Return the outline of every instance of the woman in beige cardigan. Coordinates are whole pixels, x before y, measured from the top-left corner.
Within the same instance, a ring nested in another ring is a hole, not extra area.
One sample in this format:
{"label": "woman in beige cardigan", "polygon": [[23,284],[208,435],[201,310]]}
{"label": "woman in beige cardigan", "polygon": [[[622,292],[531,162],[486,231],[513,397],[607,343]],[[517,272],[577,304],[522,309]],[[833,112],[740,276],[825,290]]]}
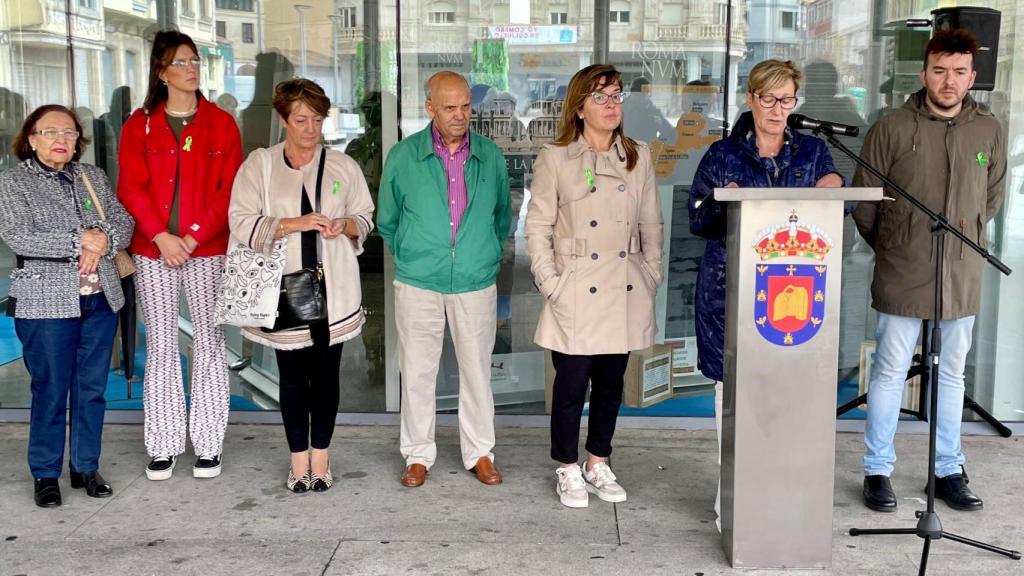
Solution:
{"label": "woman in beige cardigan", "polygon": [[[654,295],[662,279],[662,217],[649,148],[622,135],[622,103],[624,96],[619,72],[609,65],[592,65],[578,72],[569,83],[557,139],[537,156],[525,229],[534,282],[546,298],[534,342],[551,350],[555,371],[551,416],[551,457],[558,462],[556,491],[563,505],[576,508],[588,506],[588,491],[609,502],[625,502],[626,495],[607,463],[620,405],[629,351],[651,347],[655,336]],[[586,466],[582,471],[578,463],[579,427],[589,382],[591,386]]]}
{"label": "woman in beige cardigan", "polygon": [[[323,264],[328,320],[284,330],[244,329],[244,337],[275,349],[280,378],[280,405],[291,456],[291,465],[286,485],[291,492],[324,491],[332,486],[328,448],[333,434],[339,399],[341,344],[359,334],[364,321],[361,303],[360,275],[357,257],[372,226],[373,203],[361,170],[352,158],[340,152],[324,149],[320,143],[323,119],[327,116],[331,103],[317,83],[297,78],[277,85],[273,103],[286,133],[285,143],[254,151],[243,164],[235,180],[229,212],[230,229],[234,238],[247,239],[252,249],[270,254],[275,240],[288,236],[284,274]],[[320,185],[321,211],[313,211],[318,180]],[[268,206],[263,206],[264,188],[269,185]],[[317,177],[322,162],[323,177]]]}

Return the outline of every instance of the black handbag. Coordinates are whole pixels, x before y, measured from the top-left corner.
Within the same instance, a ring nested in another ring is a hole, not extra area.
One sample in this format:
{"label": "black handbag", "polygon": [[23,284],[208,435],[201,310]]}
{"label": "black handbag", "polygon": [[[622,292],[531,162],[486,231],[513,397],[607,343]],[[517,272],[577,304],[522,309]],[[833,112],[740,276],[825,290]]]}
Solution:
{"label": "black handbag", "polygon": [[[316,239],[317,263],[315,267],[309,267],[282,276],[277,317],[272,331],[282,330],[309,325],[316,322],[327,320],[326,292],[323,268],[320,258],[321,242],[318,233]],[[321,150],[315,194],[315,212],[321,212],[321,191],[326,155],[326,149]]]}
{"label": "black handbag", "polygon": [[322,266],[313,269],[303,269],[296,272],[282,276],[281,293],[278,309],[278,315],[273,330],[279,330],[308,325],[314,322],[327,320],[326,293]]}

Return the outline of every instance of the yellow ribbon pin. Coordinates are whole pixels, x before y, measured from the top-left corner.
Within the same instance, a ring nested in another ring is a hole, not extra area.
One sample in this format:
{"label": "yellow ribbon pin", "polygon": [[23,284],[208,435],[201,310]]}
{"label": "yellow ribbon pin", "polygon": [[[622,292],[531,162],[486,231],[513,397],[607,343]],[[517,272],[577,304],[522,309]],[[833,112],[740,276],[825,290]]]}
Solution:
{"label": "yellow ribbon pin", "polygon": [[191,152],[192,139],[193,141],[192,136],[187,136],[185,140],[185,145],[183,146],[183,150],[187,152]]}

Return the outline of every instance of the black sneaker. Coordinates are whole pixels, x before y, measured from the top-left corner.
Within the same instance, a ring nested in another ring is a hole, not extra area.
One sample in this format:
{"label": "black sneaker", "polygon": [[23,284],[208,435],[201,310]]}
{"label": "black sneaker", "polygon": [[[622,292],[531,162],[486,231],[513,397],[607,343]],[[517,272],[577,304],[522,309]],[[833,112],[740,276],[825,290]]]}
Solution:
{"label": "black sneaker", "polygon": [[221,471],[221,460],[219,454],[214,456],[201,456],[197,459],[193,469],[193,476],[196,478],[214,478],[220,475]]}
{"label": "black sneaker", "polygon": [[175,463],[175,456],[157,456],[152,458],[146,469],[146,474],[148,479],[154,481],[166,480],[171,477]]}

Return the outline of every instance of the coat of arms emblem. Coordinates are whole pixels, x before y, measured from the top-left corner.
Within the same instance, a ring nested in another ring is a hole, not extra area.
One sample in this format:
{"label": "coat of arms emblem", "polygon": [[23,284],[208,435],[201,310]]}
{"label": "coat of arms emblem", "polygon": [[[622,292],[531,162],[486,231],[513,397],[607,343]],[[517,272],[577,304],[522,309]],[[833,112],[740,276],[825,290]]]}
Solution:
{"label": "coat of arms emblem", "polygon": [[[761,260],[756,266],[754,321],[758,331],[768,342],[785,347],[801,345],[815,336],[825,320],[827,266],[822,263],[834,244],[827,234],[817,226],[801,223],[794,209],[786,224],[769,227],[756,237],[753,247]],[[808,264],[786,263],[769,263],[778,258],[799,258],[813,262]]]}

